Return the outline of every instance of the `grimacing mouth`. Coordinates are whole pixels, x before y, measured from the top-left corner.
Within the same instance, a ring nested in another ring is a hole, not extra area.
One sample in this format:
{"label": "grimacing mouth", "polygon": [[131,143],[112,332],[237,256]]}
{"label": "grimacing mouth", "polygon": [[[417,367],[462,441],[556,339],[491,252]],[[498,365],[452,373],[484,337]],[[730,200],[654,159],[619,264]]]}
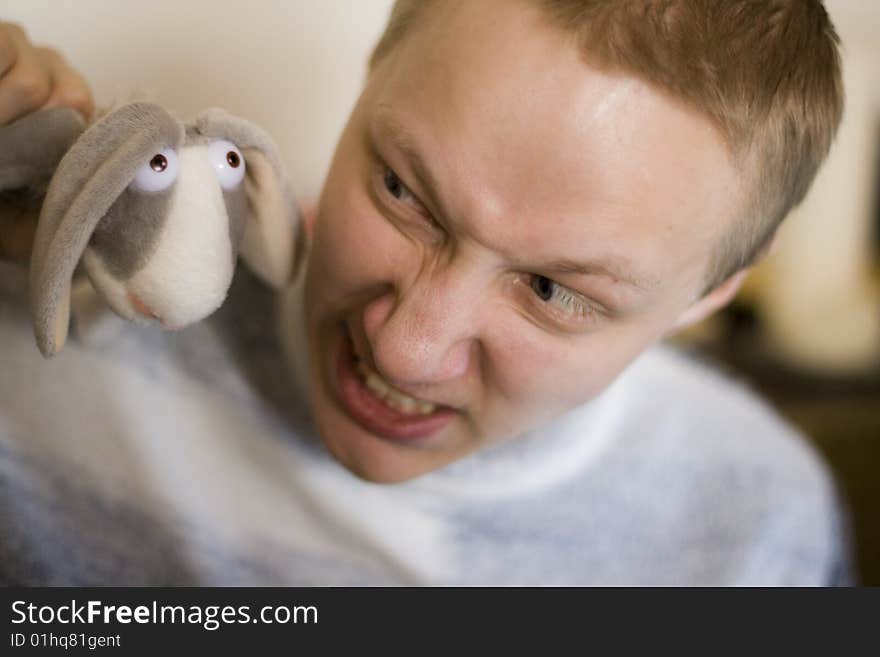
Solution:
{"label": "grimacing mouth", "polygon": [[409,396],[393,387],[363,361],[355,355],[355,369],[361,379],[372,393],[390,407],[402,413],[409,415],[430,415],[439,407],[434,403]]}
{"label": "grimacing mouth", "polygon": [[354,337],[354,333],[346,322],[344,329],[346,333],[345,338],[351,341],[355,372],[373,394],[391,408],[407,415],[429,415],[440,409],[456,410],[450,406],[434,401],[416,397],[400,390],[394,386],[383,377],[372,364],[372,360],[364,352],[365,348]]}

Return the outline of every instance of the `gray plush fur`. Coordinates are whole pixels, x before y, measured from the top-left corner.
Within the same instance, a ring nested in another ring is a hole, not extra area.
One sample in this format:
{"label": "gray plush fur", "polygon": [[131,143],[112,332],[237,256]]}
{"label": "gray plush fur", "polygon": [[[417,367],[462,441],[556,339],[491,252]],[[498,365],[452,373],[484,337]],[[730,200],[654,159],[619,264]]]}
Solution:
{"label": "gray plush fur", "polygon": [[156,152],[166,147],[178,148],[183,139],[184,129],[181,123],[157,105],[135,102],[109,114],[88,129],[62,159],[48,189],[38,225],[31,260],[30,292],[35,334],[39,348],[44,355],[54,354],[62,347],[66,337],[69,318],[69,298],[72,275],[97,225],[133,179],[139,168]]}
{"label": "gray plush fur", "polygon": [[18,189],[40,190],[44,191],[59,162],[85,128],[84,120],[74,110],[58,107],[30,114],[0,128],[0,190],[5,192]]}
{"label": "gray plush fur", "polygon": [[174,188],[173,183],[169,188],[158,193],[145,193],[126,188],[97,225],[91,238],[89,244],[101,258],[108,271],[118,280],[127,280],[139,271],[151,257],[157,248],[162,229],[166,222]]}

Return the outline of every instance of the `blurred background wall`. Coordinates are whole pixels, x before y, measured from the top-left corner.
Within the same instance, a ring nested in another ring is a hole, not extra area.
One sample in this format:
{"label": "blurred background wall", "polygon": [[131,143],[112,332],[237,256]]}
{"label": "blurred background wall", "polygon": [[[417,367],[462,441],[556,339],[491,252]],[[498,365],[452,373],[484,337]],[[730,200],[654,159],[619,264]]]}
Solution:
{"label": "blurred background wall", "polygon": [[880,1],[828,0],[827,4],[843,41],[844,73],[847,101],[845,118],[828,161],[805,203],[788,219],[781,233],[781,250],[751,277],[755,300],[762,308],[767,342],[780,358],[820,372],[854,373],[869,370],[880,364],[880,289],[875,275],[878,246],[878,170],[880,147],[880,40],[876,39],[880,25]]}
{"label": "blurred background wall", "polygon": [[[862,581],[880,585],[880,268],[877,257],[880,234],[880,60],[880,1],[829,0],[825,2],[843,38],[848,103],[844,124],[829,161],[803,206],[786,222],[778,252],[755,271],[741,297],[731,308],[682,338],[687,346],[721,362],[735,375],[751,382],[807,433],[832,466],[851,505]],[[35,41],[59,48],[90,82],[99,105],[136,96],[160,101],[184,118],[215,104],[264,126],[278,141],[301,200],[316,199],[336,140],[363,81],[365,57],[384,23],[392,0],[253,0],[246,3],[215,0],[152,0],[148,2],[5,0],[0,18],[20,22]]]}
{"label": "blurred background wall", "polygon": [[753,272],[739,299],[728,309],[682,337],[686,345],[712,357],[757,388],[810,437],[836,473],[841,492],[850,505],[861,582],[880,586],[880,257],[880,38],[880,1],[825,0],[842,40],[847,103],[843,123],[830,155],[804,203],[789,216],[780,232],[779,250]]}
{"label": "blurred background wall", "polygon": [[58,48],[88,78],[98,103],[103,105],[138,94],[161,103],[185,119],[210,106],[221,106],[268,129],[280,146],[299,195],[316,198],[337,138],[357,96],[363,78],[367,53],[384,25],[392,0],[249,0],[243,3],[224,0],[151,0],[147,2],[121,2],[110,0],[77,0],[71,3],[54,0],[3,0],[0,18],[21,23],[34,41]]}

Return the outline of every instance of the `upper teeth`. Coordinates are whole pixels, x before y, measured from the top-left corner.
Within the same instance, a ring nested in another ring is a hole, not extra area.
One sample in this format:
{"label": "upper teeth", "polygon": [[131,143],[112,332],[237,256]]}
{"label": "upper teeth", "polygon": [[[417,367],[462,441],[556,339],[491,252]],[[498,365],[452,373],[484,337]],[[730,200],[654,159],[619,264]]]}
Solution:
{"label": "upper teeth", "polygon": [[411,414],[428,415],[436,410],[436,404],[427,401],[416,399],[404,394],[392,387],[362,361],[358,361],[357,370],[368,388],[373,392],[375,396],[384,401],[389,406],[405,414]]}

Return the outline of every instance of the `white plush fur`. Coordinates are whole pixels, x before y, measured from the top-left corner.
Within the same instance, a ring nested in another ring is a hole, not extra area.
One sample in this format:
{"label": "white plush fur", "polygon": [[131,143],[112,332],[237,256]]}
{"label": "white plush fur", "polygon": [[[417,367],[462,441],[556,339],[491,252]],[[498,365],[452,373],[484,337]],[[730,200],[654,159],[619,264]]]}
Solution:
{"label": "white plush fur", "polygon": [[114,279],[96,256],[87,250],[85,263],[89,275],[117,313],[128,319],[139,317],[127,295],[132,291],[157,314],[165,328],[177,328],[198,320],[216,310],[224,300],[233,275],[234,267],[229,231],[229,220],[220,186],[209,162],[205,145],[182,147],[179,153],[180,173],[173,189],[169,215],[160,235],[158,247],[145,266],[123,285]]}

